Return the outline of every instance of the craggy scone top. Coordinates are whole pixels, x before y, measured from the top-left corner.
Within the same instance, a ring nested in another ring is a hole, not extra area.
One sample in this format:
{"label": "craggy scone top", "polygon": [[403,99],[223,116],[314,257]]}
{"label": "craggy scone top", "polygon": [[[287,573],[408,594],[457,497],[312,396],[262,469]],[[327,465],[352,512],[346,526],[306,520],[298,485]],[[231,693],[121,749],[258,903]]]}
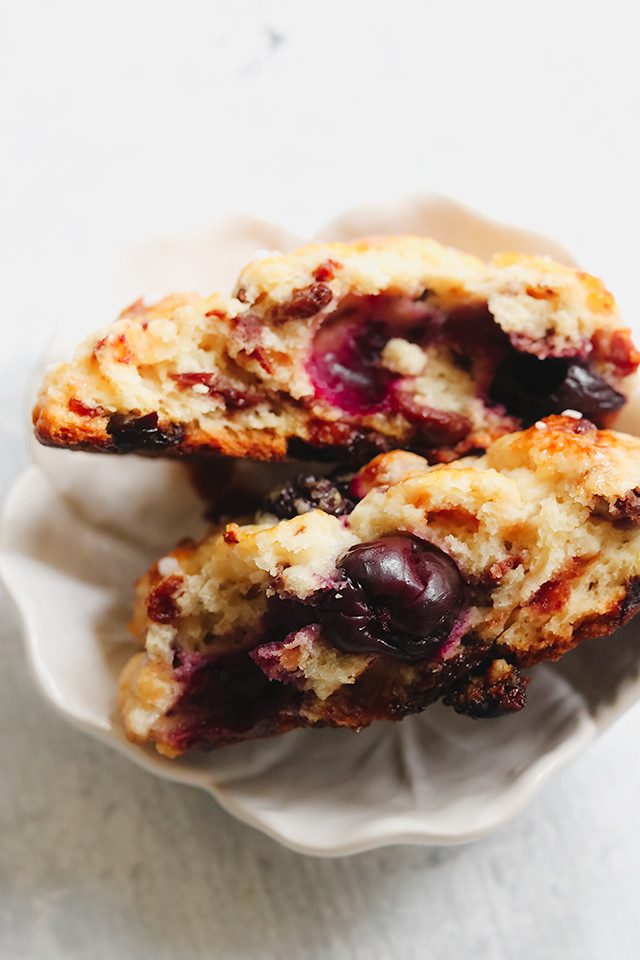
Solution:
{"label": "craggy scone top", "polygon": [[137,301],[114,323],[86,339],[72,359],[46,376],[34,412],[35,433],[43,443],[74,448],[170,455],[209,452],[268,460],[312,456],[324,448],[335,459],[361,459],[395,447],[414,450],[436,463],[486,448],[493,439],[548,414],[574,408],[604,426],[627,399],[629,381],[640,360],[611,295],[597,278],[539,257],[500,253],[488,263],[428,239],[408,236],[311,245],[284,256],[269,256],[248,265],[240,275],[233,296],[174,295],[151,307]]}

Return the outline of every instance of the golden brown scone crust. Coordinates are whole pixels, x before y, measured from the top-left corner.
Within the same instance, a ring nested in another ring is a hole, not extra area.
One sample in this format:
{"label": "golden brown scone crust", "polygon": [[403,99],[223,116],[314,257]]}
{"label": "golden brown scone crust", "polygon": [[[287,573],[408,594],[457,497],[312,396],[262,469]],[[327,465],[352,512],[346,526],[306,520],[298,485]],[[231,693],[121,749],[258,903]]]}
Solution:
{"label": "golden brown scone crust", "polygon": [[[359,502],[346,518],[314,509],[286,521],[263,515],[254,525],[231,524],[161,559],[140,582],[133,630],[145,648],[121,677],[121,702],[128,737],[139,742],[154,741],[160,751],[174,756],[190,746],[217,746],[247,737],[271,735],[297,726],[338,725],[359,728],[377,718],[399,719],[439,698],[476,717],[522,708],[526,683],[518,671],[544,660],[555,660],[584,639],[608,634],[631,617],[640,603],[640,439],[596,428],[586,420],[558,415],[494,442],[485,455],[430,467],[422,458],[400,451],[380,456],[362,470],[350,488]],[[335,564],[352,546],[401,533],[426,541],[452,557],[466,583],[470,595],[461,632],[436,655],[409,663],[381,653],[346,653],[332,645],[323,627],[322,596],[344,589]],[[246,728],[193,732],[188,672],[229,656],[251,656],[270,680],[269,691],[283,690],[281,705]],[[283,621],[277,645],[264,642],[264,615],[294,598],[309,612],[307,625]]]}
{"label": "golden brown scone crust", "polygon": [[[520,421],[485,399],[492,358],[459,357],[459,344],[418,345],[407,327],[464,310],[478,312],[477,322],[490,325],[492,336],[536,356],[576,356],[615,390],[625,394],[639,359],[613,299],[598,279],[539,257],[502,253],[488,263],[428,239],[413,237],[384,237],[344,243],[310,245],[285,256],[271,256],[248,265],[241,273],[232,298],[221,296],[174,295],[149,308],[138,302],[123,312],[119,320],[88,338],[71,361],[46,376],[33,414],[36,436],[43,443],[74,448],[173,455],[207,452],[275,461],[323,447],[371,451],[402,447],[420,450],[433,460],[444,460],[485,447],[491,440],[518,427]],[[386,377],[402,382],[404,403],[390,405],[387,397],[367,408],[354,410],[337,403],[318,382],[310,357],[328,351],[318,332],[355,309],[367,325],[373,308],[387,325],[388,340],[377,362]],[[424,410],[445,411],[434,426]]]}

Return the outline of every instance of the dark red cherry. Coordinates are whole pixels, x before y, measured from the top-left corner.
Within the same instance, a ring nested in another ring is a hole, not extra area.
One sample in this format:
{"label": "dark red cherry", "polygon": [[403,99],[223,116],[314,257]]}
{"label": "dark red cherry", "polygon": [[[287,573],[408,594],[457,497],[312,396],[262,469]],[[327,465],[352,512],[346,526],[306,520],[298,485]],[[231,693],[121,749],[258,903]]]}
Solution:
{"label": "dark red cherry", "polygon": [[541,359],[531,354],[521,353],[513,350],[499,367],[490,390],[491,398],[506,407],[508,412],[517,416],[527,425],[542,417],[572,409],[580,412],[597,424],[602,423],[603,415],[620,409],[625,404],[625,397],[608,384],[600,375],[591,370],[583,363],[571,358],[550,357]]}
{"label": "dark red cherry", "polygon": [[331,642],[345,652],[381,652],[404,660],[417,660],[434,654],[448,639],[466,601],[466,585],[454,561],[438,548],[410,534],[395,534],[352,547],[338,562],[338,567],[343,573],[343,582],[322,604],[321,621]]}
{"label": "dark red cherry", "polygon": [[114,414],[110,417],[107,427],[107,431],[111,438],[116,451],[120,453],[126,453],[141,450],[149,451],[160,450],[173,446],[181,442],[184,437],[184,428],[179,424],[170,424],[166,426],[160,426],[157,413],[153,412],[142,417],[135,414]]}
{"label": "dark red cherry", "polygon": [[573,409],[581,412],[589,419],[597,423],[602,421],[602,415],[619,410],[626,403],[626,398],[612,387],[600,376],[579,363],[570,363],[563,383],[549,398],[555,406],[553,412],[561,413],[564,409]]}
{"label": "dark red cherry", "polygon": [[384,404],[391,375],[380,364],[383,349],[389,338],[389,333],[384,323],[374,322],[364,325],[357,321],[350,322],[342,319],[322,326],[315,337],[313,354],[307,366],[318,396],[326,399],[332,404],[352,414],[370,413]]}

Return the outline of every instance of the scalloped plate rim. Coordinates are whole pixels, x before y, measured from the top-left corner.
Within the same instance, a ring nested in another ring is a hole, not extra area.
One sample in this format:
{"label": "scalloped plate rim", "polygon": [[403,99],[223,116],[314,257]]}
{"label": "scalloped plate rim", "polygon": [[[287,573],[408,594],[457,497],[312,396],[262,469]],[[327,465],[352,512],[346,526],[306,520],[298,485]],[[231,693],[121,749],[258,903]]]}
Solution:
{"label": "scalloped plate rim", "polygon": [[[191,770],[158,757],[151,749],[128,743],[122,733],[108,724],[102,727],[74,713],[60,700],[51,677],[41,661],[38,650],[38,636],[29,614],[29,603],[22,593],[18,576],[11,570],[11,545],[7,548],[12,522],[11,509],[28,479],[38,473],[47,476],[40,466],[32,464],[19,475],[11,486],[4,506],[0,531],[0,574],[15,608],[21,633],[27,649],[29,665],[39,688],[58,713],[79,729],[131,759],[141,768],[164,779],[206,790],[230,814],[294,851],[315,856],[338,856],[358,853],[393,844],[449,845],[469,842],[486,835],[516,816],[547,781],[578,754],[633,703],[640,697],[640,682],[626,685],[613,702],[599,710],[597,716],[585,715],[571,735],[537,758],[512,782],[507,807],[496,804],[492,814],[479,827],[456,833],[436,832],[411,820],[409,827],[390,826],[388,822],[402,818],[386,815],[378,825],[369,821],[349,839],[321,845],[296,840],[263,821],[229,789],[214,782],[211,774],[201,770]],[[565,258],[574,263],[573,257],[558,242],[543,234],[501,222],[452,198],[436,193],[421,193],[402,198],[398,203],[407,205],[413,202],[447,204],[471,218],[500,230],[510,230],[522,236],[552,245],[558,251],[564,250]],[[370,208],[361,207],[346,213],[335,221],[339,223]],[[391,209],[381,205],[374,210]]]}

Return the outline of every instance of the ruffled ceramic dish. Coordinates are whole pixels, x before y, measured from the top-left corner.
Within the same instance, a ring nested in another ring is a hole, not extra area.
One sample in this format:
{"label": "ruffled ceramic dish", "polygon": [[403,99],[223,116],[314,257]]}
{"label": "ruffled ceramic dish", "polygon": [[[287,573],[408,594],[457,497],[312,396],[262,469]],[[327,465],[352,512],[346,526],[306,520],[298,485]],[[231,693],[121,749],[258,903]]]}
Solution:
{"label": "ruffled ceramic dish", "polygon": [[[511,819],[555,772],[565,765],[640,696],[640,621],[633,622],[611,639],[587,642],[559,663],[535,668],[527,707],[520,715],[491,721],[471,721],[437,705],[398,724],[376,724],[359,734],[338,730],[297,731],[271,740],[241,744],[210,754],[193,754],[171,761],[126,741],[117,710],[117,676],[133,648],[127,632],[135,578],[180,537],[203,530],[203,507],[182,465],[133,457],[111,458],[34,447],[34,464],[18,479],[7,501],[2,529],[0,570],[18,609],[36,679],[50,702],[73,723],[161,777],[205,788],[231,813],[294,850],[319,855],[343,855],[395,843],[452,844],[479,838]],[[411,232],[425,234],[483,256],[505,249],[546,254],[573,263],[571,255],[550,239],[495,223],[444,198],[417,197],[395,208],[355,211],[322,230],[323,239],[348,239],[366,234]],[[193,286],[193,272],[181,282],[180,263],[215,263],[220,242],[222,271],[202,270],[200,287],[229,289],[235,273],[255,247],[293,247],[300,241],[278,228],[244,219],[229,223],[199,246],[164,246],[155,259],[177,287]],[[640,433],[640,416],[632,404],[623,426]],[[140,290],[154,286],[150,272],[139,270]]]}

